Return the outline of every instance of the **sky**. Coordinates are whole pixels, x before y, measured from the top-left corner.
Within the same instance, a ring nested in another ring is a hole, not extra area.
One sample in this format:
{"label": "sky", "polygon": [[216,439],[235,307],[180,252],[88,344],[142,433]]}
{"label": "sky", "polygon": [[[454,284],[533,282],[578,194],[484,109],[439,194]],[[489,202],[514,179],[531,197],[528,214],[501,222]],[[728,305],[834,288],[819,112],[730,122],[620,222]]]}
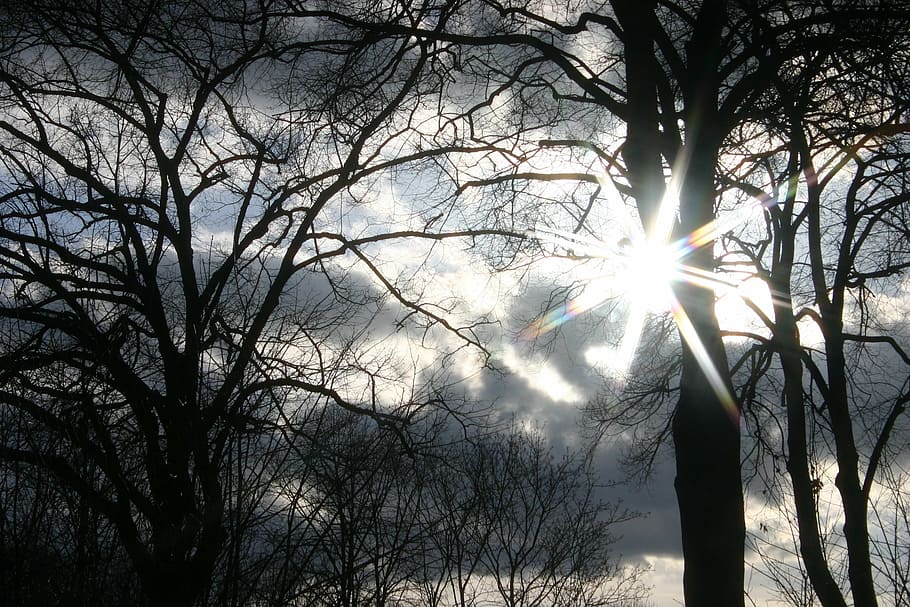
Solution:
{"label": "sky", "polygon": [[[430,288],[440,298],[455,295],[462,304],[464,318],[489,312],[497,321],[484,344],[489,350],[495,371],[483,368],[479,360],[466,354],[456,370],[470,399],[491,404],[502,420],[514,416],[518,423],[528,423],[545,434],[554,447],[584,448],[591,439],[592,427],[583,410],[585,405],[602,393],[607,382],[614,382],[628,370],[620,353],[632,310],[645,304],[650,320],[667,318],[667,305],[641,301],[658,295],[644,288],[638,274],[627,272],[626,261],[613,244],[603,244],[606,258],[583,261],[561,257],[563,243],[557,239],[543,243],[556,255],[536,261],[531,271],[488,273],[483,259],[453,243],[435,250],[430,266],[434,272]],[[642,516],[620,525],[617,549],[626,563],[650,567],[645,583],[652,587],[652,600],[657,607],[681,604],[682,564],[678,517],[673,486],[673,463],[670,445],[663,446],[648,477],[629,480],[635,471],[622,465],[629,437],[605,436],[599,443],[595,464],[603,484],[622,482],[603,490],[604,498],[616,500]],[[732,296],[722,298],[721,315],[729,322],[743,323],[744,307]],[[637,237],[633,216],[609,233],[610,243],[616,243],[629,236]],[[553,295],[560,287],[575,285],[575,306],[568,310]],[[390,249],[388,256],[399,255],[403,265],[414,248]],[[635,348],[637,357],[649,358],[647,347]]]}
{"label": "sky", "polygon": [[[675,214],[672,181],[655,241],[647,241],[631,203],[619,195],[604,172],[591,184],[547,183],[538,194],[537,202],[550,201],[544,209],[529,203],[517,217],[515,228],[538,253],[533,263],[505,271],[492,271],[489,261],[502,252],[504,240],[485,240],[481,247],[468,242],[403,239],[364,246],[365,254],[410,297],[434,304],[454,326],[469,326],[481,317],[488,321],[475,332],[485,352],[464,347],[464,340],[452,332],[402,324],[403,312],[392,305],[355,311],[337,331],[372,331],[363,341],[366,354],[378,361],[391,351],[400,364],[385,387],[389,403],[408,399],[408,374],[432,374],[442,363],[438,355],[447,351],[448,379],[471,400],[490,405],[500,419],[526,423],[545,433],[554,447],[585,447],[593,429],[583,407],[599,399],[607,402],[652,377],[651,358],[673,355],[679,345],[673,330],[664,341],[655,341],[654,322],[672,329],[665,285],[693,240],[676,246],[665,239]],[[478,226],[489,198],[473,189],[456,198],[433,182],[435,174],[406,175],[407,167],[354,185],[327,206],[314,230],[325,227],[350,239],[400,229],[455,229]],[[655,605],[663,607],[680,604],[682,566],[670,444],[664,444],[647,478],[608,487],[604,495],[643,515],[621,525],[619,549],[628,563],[651,566],[647,582],[653,586]],[[767,314],[771,299],[764,282],[739,278],[718,284],[718,316],[722,327],[760,333],[755,314],[742,303],[746,297]],[[230,207],[221,216],[217,210],[226,191],[213,186],[208,204],[193,207],[204,227],[196,235],[200,251],[215,243],[230,246],[234,227]],[[633,430],[615,431],[601,438],[596,459],[602,482],[622,481],[630,475],[621,463],[633,439]],[[426,107],[417,102],[405,119],[425,128],[427,137],[455,138],[456,122],[445,123],[444,108]],[[748,202],[728,208],[704,240],[731,229],[748,231],[751,221],[763,227],[761,206]],[[338,271],[379,294],[389,287],[350,256],[336,259]],[[881,317],[898,325],[908,309],[906,282],[872,303],[887,310]],[[443,161],[462,183],[491,168],[497,157],[461,162],[454,153]],[[539,150],[533,161],[539,170],[596,169],[596,162],[574,157],[578,164],[561,164],[560,158]],[[200,152],[201,166],[243,142],[217,131],[217,111],[203,134],[225,148],[211,154]],[[384,131],[376,137],[374,163],[417,145],[406,136],[386,141]],[[750,493],[748,508],[751,528],[781,518],[761,497]],[[478,121],[511,120],[519,104],[504,92]],[[640,412],[649,430],[660,429],[666,422],[672,402]],[[583,216],[587,231],[598,239],[571,233],[573,214],[594,198],[598,202]],[[316,303],[329,289],[325,283],[315,288],[301,281],[289,287],[288,298],[304,290]],[[300,147],[303,161],[299,170],[336,162]],[[599,124],[578,123],[579,138],[600,131],[603,146],[614,145]],[[819,334],[810,322],[800,326],[804,345],[818,344]],[[747,568],[750,591],[762,601],[762,578]],[[370,387],[353,381],[347,386],[353,403]],[[319,129],[327,150],[347,144],[331,140],[330,130]],[[247,174],[237,169],[231,175],[242,192]],[[176,126],[184,108],[172,100]],[[199,167],[188,169],[187,181],[198,178]],[[498,171],[509,170],[508,158],[502,158]],[[300,88],[301,100],[314,92]],[[648,337],[644,346],[639,343],[640,333]],[[562,207],[565,215],[548,215]],[[434,207],[434,195],[445,201]]]}

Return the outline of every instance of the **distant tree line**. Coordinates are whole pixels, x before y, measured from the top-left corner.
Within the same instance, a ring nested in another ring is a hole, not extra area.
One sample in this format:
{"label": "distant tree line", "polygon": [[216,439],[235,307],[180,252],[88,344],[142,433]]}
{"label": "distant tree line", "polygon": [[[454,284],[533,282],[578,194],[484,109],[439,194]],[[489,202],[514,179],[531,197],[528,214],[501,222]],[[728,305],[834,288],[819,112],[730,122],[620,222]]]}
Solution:
{"label": "distant tree line", "polygon": [[[612,605],[644,595],[637,570],[622,568],[614,551],[614,526],[630,515],[602,500],[590,459],[568,452],[554,452],[539,434],[519,429],[424,446],[419,453],[406,450],[396,434],[381,430],[367,417],[319,405],[300,410],[284,423],[236,437],[221,473],[225,490],[225,544],[195,602],[206,605],[434,605]],[[109,605],[144,604],[141,582],[111,523],[88,500],[33,466],[6,463],[2,469],[0,540],[4,605]],[[15,438],[15,423],[5,418],[4,433]]]}

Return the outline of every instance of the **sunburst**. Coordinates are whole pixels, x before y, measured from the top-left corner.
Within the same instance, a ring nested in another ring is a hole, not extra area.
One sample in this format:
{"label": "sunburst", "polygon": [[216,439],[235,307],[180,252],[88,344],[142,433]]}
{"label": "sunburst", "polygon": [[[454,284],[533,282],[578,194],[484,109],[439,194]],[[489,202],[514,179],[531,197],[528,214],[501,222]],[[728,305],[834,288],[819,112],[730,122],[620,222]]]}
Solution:
{"label": "sunburst", "polygon": [[540,227],[528,232],[529,236],[567,251],[577,258],[606,260],[613,267],[606,278],[613,288],[588,285],[581,295],[546,313],[531,324],[523,333],[524,338],[535,338],[564,324],[574,318],[620,296],[625,300],[628,311],[620,343],[608,351],[611,370],[620,378],[627,374],[639,344],[648,314],[671,312],[682,337],[698,361],[706,378],[731,416],[735,415],[736,407],[726,383],[713,363],[695,327],[675,295],[673,284],[684,282],[711,290],[718,294],[731,294],[744,298],[749,297],[740,280],[729,279],[717,273],[687,264],[686,259],[693,251],[713,243],[719,236],[748,221],[767,206],[767,201],[756,200],[751,204],[708,223],[682,238],[672,241],[670,237],[678,209],[678,184],[672,179],[648,237],[624,237],[615,244],[575,233]]}

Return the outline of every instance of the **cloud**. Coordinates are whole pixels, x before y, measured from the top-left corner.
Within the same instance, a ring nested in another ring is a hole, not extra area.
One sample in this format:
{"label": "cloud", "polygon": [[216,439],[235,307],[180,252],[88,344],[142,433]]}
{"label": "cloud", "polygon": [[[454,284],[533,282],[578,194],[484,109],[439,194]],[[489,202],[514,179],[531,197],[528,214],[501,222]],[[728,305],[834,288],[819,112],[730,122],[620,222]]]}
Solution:
{"label": "cloud", "polygon": [[[557,303],[560,293],[555,294],[552,284],[542,280],[528,284],[519,294],[513,292],[496,334],[491,337],[490,347],[496,353],[492,362],[496,369],[480,372],[470,386],[471,398],[493,404],[496,417],[503,422],[531,423],[544,434],[555,448],[588,448],[590,436],[583,424],[583,406],[602,391],[604,378],[600,370],[587,360],[586,353],[592,348],[613,344],[618,340],[617,321],[623,320],[616,310],[603,308],[580,316],[537,339],[523,339],[523,331],[533,319]],[[618,437],[604,440],[596,449],[594,463],[600,482],[604,484],[602,495],[604,499],[621,502],[627,508],[644,516],[619,525],[615,532],[621,537],[616,549],[627,562],[640,564],[681,558],[678,517],[674,488],[672,459],[665,457],[658,459],[646,484],[619,483],[629,476],[622,463],[628,444]]]}

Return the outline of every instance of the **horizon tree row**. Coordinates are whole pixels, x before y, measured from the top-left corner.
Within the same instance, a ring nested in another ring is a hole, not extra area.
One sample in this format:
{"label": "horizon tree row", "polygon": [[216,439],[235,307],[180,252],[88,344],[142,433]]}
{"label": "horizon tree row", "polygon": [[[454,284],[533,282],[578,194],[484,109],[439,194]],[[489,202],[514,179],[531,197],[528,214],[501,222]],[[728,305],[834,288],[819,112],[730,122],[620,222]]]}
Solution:
{"label": "horizon tree row", "polygon": [[[222,476],[224,487],[226,544],[195,603],[201,605],[324,605],[328,606],[389,605],[464,606],[473,605],[609,605],[642,599],[647,591],[640,583],[641,570],[624,567],[613,552],[616,526],[633,515],[602,500],[591,460],[580,453],[556,452],[538,432],[513,427],[464,440],[440,440],[417,453],[406,450],[395,433],[380,428],[367,417],[320,403],[300,406],[282,422],[237,438]],[[5,605],[140,605],[145,599],[139,579],[110,522],[77,493],[31,467],[6,464],[2,467],[0,544]],[[13,436],[14,426],[4,423],[3,430]]]}

